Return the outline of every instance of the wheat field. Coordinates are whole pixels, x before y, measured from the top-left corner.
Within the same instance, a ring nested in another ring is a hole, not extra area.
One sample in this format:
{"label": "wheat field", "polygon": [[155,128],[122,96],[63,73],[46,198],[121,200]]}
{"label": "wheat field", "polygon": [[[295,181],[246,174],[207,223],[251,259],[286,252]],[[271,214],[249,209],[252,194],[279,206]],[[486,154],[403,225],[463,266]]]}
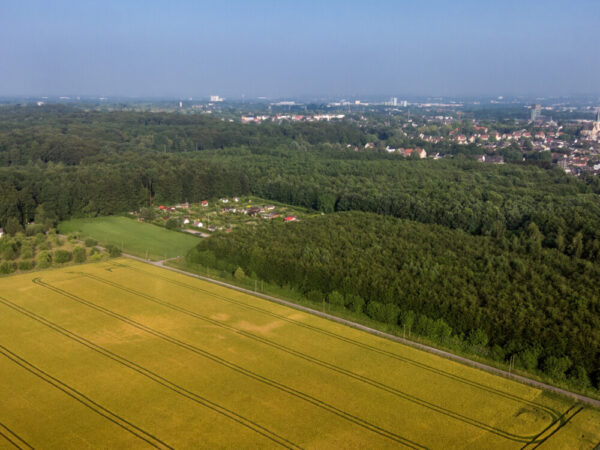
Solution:
{"label": "wheat field", "polygon": [[115,260],[0,278],[0,448],[278,448],[592,448],[600,442],[600,413],[566,399],[378,337],[300,311],[164,269],[124,258]]}

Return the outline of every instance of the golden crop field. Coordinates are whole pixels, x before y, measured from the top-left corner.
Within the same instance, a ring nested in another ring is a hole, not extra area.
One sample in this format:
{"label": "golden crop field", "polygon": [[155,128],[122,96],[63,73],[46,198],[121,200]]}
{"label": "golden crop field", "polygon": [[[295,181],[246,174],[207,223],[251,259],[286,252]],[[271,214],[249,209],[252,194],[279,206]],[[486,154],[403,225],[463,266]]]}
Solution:
{"label": "golden crop field", "polygon": [[110,261],[0,278],[0,448],[196,448],[200,447],[259,448],[592,448],[600,442],[600,412],[496,376],[287,307],[177,273],[127,259]]}

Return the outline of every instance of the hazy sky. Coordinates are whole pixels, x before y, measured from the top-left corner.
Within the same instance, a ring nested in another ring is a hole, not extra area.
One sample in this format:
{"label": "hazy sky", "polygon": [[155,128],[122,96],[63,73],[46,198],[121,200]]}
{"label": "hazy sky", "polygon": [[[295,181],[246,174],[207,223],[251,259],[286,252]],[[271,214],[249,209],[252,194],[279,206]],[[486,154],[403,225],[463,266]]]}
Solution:
{"label": "hazy sky", "polygon": [[600,93],[600,0],[389,0],[318,0],[241,1],[67,0],[0,0],[0,95],[58,95],[203,96],[211,94],[281,97],[303,95],[480,95]]}

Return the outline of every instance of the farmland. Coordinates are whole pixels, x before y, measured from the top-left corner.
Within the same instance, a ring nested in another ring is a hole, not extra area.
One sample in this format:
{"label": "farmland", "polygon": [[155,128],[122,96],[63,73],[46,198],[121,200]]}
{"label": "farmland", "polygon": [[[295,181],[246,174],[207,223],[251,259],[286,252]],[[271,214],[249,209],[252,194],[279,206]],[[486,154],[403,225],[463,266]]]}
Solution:
{"label": "farmland", "polygon": [[124,252],[138,256],[156,260],[185,255],[187,251],[198,243],[198,238],[188,234],[179,233],[148,224],[138,222],[132,219],[116,216],[103,217],[87,219],[73,219],[59,224],[59,231],[64,234],[78,232],[83,237],[92,237],[104,245],[111,244],[121,248]]}
{"label": "farmland", "polygon": [[593,448],[600,440],[600,412],[529,387],[317,317],[213,284],[128,259],[127,258],[1,278],[0,284],[0,448],[25,447],[80,448],[144,448],[249,447],[327,448],[535,448]]}

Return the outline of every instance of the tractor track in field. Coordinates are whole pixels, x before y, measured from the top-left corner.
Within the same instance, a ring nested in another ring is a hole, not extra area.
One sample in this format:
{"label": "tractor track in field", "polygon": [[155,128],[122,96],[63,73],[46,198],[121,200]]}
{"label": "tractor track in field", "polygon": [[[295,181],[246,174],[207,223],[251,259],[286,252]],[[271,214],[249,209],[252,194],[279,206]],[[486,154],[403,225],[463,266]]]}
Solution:
{"label": "tractor track in field", "polygon": [[214,411],[246,427],[259,434],[284,447],[297,450],[299,446],[253,421],[239,414],[205,398],[171,381],[144,367],[137,364],[132,361],[105,348],[55,323],[40,315],[28,310],[5,298],[0,297],[0,303],[27,317],[80,344],[126,367],[174,392]]}
{"label": "tractor track in field", "polygon": [[[247,338],[254,340],[291,355],[359,381],[418,405],[461,422],[516,442],[531,443],[539,434],[528,436],[519,435],[507,432],[501,429],[419,398],[401,390],[317,358],[290,348],[276,342],[234,327],[182,307],[178,306],[154,296],[133,289],[95,275],[83,272],[74,272],[79,275],[87,277],[112,287],[129,293],[136,296],[163,306],[183,314],[211,324]],[[560,419],[546,410],[543,411],[550,417],[550,427]]]}
{"label": "tractor track in field", "polygon": [[393,432],[371,423],[359,417],[303,392],[276,381],[268,378],[211,353],[147,326],[130,318],[124,316],[76,295],[44,282],[40,278],[36,278],[31,281],[37,285],[52,291],[81,304],[125,323],[146,333],[210,360],[233,371],[292,396],[304,401],[376,434],[408,447],[415,448],[427,448],[419,444]]}
{"label": "tractor track in field", "polygon": [[165,448],[173,450],[173,448],[156,437],[109,410],[75,389],[44,371],[2,345],[0,345],[0,354],[18,366],[64,393],[89,409],[120,427],[155,448],[161,449]]}
{"label": "tractor track in field", "polygon": [[0,436],[2,437],[16,448],[22,450],[29,449],[33,450],[33,447],[22,438],[4,424],[0,422]]}
{"label": "tractor track in field", "polygon": [[483,363],[423,344],[419,343],[371,328],[361,324],[275,297],[257,292],[180,269],[163,264],[169,260],[157,261],[150,261],[128,254],[123,254],[122,256],[134,260],[202,280],[286,306],[335,322],[343,324],[356,329],[430,353],[497,375],[543,390],[555,393],[600,409],[600,400],[582,395],[523,376],[512,373]]}
{"label": "tractor track in field", "polygon": [[460,376],[428,365],[383,349],[376,347],[370,345],[306,323],[292,319],[286,316],[278,314],[244,302],[194,286],[166,277],[137,268],[117,263],[116,267],[124,267],[137,272],[142,272],[154,277],[163,279],[168,282],[195,291],[204,293],[220,300],[276,318],[295,325],[359,347],[415,366],[431,372],[482,390],[489,393],[545,410],[549,414],[555,419],[561,416],[561,413],[544,405],[516,395]]}

